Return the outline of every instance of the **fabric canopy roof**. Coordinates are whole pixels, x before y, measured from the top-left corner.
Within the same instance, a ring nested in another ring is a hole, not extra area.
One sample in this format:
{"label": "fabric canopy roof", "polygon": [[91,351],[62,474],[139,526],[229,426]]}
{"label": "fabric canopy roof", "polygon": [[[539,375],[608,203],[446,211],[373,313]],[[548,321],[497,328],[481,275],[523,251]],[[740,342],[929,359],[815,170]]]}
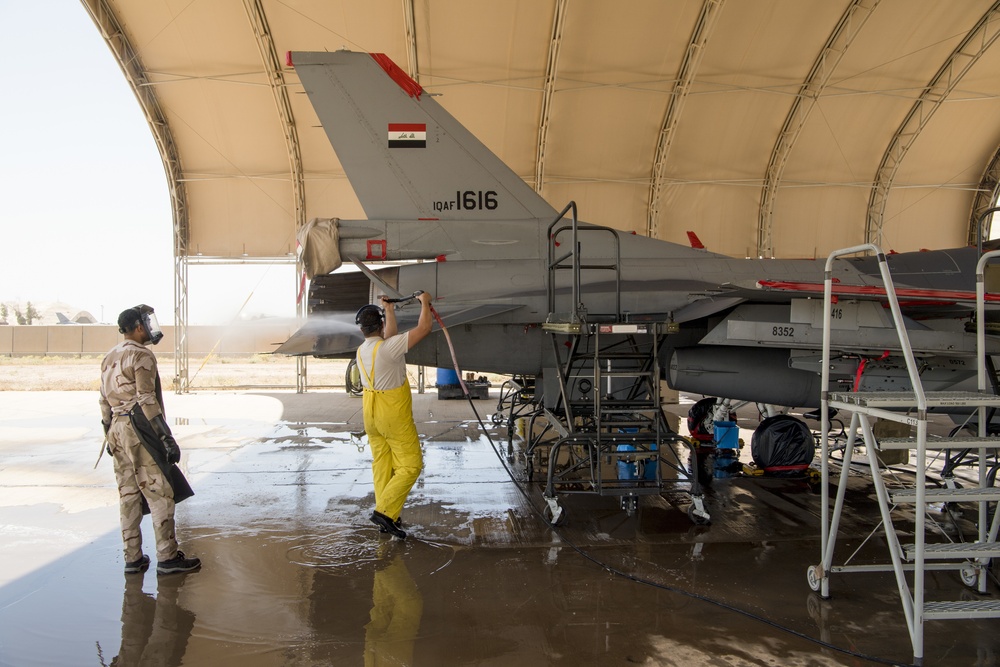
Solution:
{"label": "fabric canopy roof", "polygon": [[82,0],[130,80],[160,148],[171,189],[178,253],[182,256],[275,258],[295,253],[295,229],[311,217],[363,218],[363,214],[292,68],[285,66],[285,52],[346,49],[386,53],[558,209],[574,199],[584,220],[684,244],[693,230],[710,250],[736,256],[812,257],[871,240],[896,251],[966,245],[980,212],[994,203],[1000,142],[1000,4],[982,0],[628,0],[353,0]]}

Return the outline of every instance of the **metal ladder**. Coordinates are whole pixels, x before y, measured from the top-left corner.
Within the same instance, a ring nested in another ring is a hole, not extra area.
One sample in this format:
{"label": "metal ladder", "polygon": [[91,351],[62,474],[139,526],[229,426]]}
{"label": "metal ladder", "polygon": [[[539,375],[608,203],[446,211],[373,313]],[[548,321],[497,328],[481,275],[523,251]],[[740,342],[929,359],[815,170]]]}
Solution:
{"label": "metal ladder", "polygon": [[[995,511],[991,521],[988,516],[988,503],[1000,501],[1000,489],[988,485],[986,465],[987,451],[1000,449],[1000,438],[986,438],[986,409],[1000,406],[1000,396],[986,392],[984,313],[985,292],[984,265],[1000,251],[983,254],[977,268],[977,322],[978,392],[924,392],[885,256],[875,244],[866,244],[832,252],[828,258],[825,273],[822,385],[821,462],[822,487],[821,532],[822,547],[820,564],[808,567],[807,576],[810,587],[828,599],[831,573],[890,571],[894,572],[916,664],[922,664],[925,620],[1000,618],[1000,600],[926,601],[925,596],[925,572],[932,570],[958,570],[965,584],[985,594],[989,559],[1000,556],[997,540],[999,512]],[[909,392],[829,392],[833,259],[866,251],[875,253],[913,390]],[[868,453],[891,563],[867,565],[832,565],[837,533],[842,514],[855,439],[860,427]],[[927,458],[927,410],[933,407],[974,407],[978,408],[979,436],[960,437],[934,443],[929,449],[974,449],[979,451],[979,484],[972,488],[928,488],[930,465]],[[965,543],[926,543],[926,504],[942,502],[978,502],[977,541]],[[829,500],[830,466],[829,411],[832,407],[852,414],[832,515]],[[890,491],[882,478],[878,450],[905,449],[916,452],[914,487]],[[870,419],[874,417],[905,423],[916,429],[915,438],[884,438],[876,442]],[[915,523],[913,544],[902,544],[893,523],[892,510],[899,504],[912,505]]]}
{"label": "metal ladder", "polygon": [[[558,501],[559,493],[593,493],[621,498],[621,507],[630,515],[636,510],[639,496],[659,494],[663,481],[661,465],[675,469],[680,475],[686,474],[677,446],[689,447],[688,443],[669,428],[660,403],[660,347],[663,337],[676,329],[670,322],[632,321],[621,309],[621,267],[618,230],[594,225],[578,227],[575,202],[570,202],[548,227],[548,317],[543,328],[551,337],[559,387],[558,414],[546,408],[543,416],[554,429],[557,436],[544,444],[549,449],[545,493],[547,516],[553,525],[560,521],[563,511]],[[591,313],[582,301],[580,270],[614,272],[614,311],[610,313]],[[579,241],[580,234],[607,234],[612,241],[613,257],[600,263],[583,263]],[[569,311],[556,312],[556,271],[572,270],[571,306]],[[708,523],[709,517],[704,506],[696,475],[691,490],[694,501],[688,514],[698,523]],[[560,256],[555,256],[561,234],[571,233],[571,248]],[[528,455],[529,476],[536,443],[529,443]],[[570,211],[572,215],[571,223],[556,227]]]}

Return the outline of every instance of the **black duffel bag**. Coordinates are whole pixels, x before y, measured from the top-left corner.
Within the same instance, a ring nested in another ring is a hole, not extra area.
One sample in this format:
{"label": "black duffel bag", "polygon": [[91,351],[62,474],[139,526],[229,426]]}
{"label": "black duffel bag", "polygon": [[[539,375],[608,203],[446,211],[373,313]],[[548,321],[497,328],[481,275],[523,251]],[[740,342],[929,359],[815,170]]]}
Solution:
{"label": "black duffel bag", "polygon": [[804,422],[790,415],[778,415],[764,419],[753,433],[751,440],[751,452],[754,463],[768,476],[798,476],[804,473],[813,460],[815,452],[815,443],[811,431]]}

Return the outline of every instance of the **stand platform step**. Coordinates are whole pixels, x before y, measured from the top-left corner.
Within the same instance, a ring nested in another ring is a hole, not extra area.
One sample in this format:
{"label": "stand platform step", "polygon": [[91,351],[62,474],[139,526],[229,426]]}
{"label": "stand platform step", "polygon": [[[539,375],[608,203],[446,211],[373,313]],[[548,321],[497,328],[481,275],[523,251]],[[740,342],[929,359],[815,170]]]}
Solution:
{"label": "stand platform step", "polygon": [[[940,543],[924,544],[925,560],[964,559],[989,558],[1000,557],[1000,544],[993,542],[982,543],[977,542],[973,543]],[[915,545],[903,545],[905,559],[909,561],[914,560],[916,549]]]}
{"label": "stand platform step", "polygon": [[[829,399],[831,405],[835,402],[842,405],[835,406],[850,410],[852,406],[874,408],[916,408],[916,398],[914,392],[830,392]],[[1000,396],[976,392],[942,391],[944,392],[926,392],[925,396],[928,407],[970,407],[975,406],[1000,407]]]}
{"label": "stand platform step", "polygon": [[1000,618],[1000,601],[994,600],[977,600],[971,601],[925,602],[924,607],[924,618],[928,620],[935,619],[941,620],[962,619]]}
{"label": "stand platform step", "polygon": [[[972,488],[946,489],[926,489],[925,494],[925,502],[968,502],[991,501],[1000,501],[1000,488],[992,487],[982,488],[974,487]],[[902,490],[890,491],[890,495],[895,503],[912,503],[916,501],[916,489],[904,489]]]}
{"label": "stand platform step", "polygon": [[[953,438],[927,439],[926,449],[930,451],[972,449],[1000,449],[1000,438],[994,437],[971,437],[961,436]],[[878,449],[885,450],[916,449],[916,438],[883,438],[878,440]]]}

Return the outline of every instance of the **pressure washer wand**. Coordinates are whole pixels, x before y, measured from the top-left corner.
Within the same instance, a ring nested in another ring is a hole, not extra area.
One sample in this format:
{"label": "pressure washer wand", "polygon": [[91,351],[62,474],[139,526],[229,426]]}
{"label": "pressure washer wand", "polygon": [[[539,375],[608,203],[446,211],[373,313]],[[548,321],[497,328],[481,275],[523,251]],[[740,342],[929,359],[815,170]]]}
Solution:
{"label": "pressure washer wand", "polygon": [[402,303],[410,301],[415,299],[425,292],[422,290],[418,290],[408,296],[396,298],[383,298],[382,300],[387,303]]}
{"label": "pressure washer wand", "polygon": [[[465,383],[457,361],[457,357],[448,331],[439,314],[434,307],[430,304],[430,310],[441,329],[444,335],[452,357],[454,367],[461,387],[463,391],[464,396],[469,397],[470,395],[467,387]],[[408,296],[396,298],[382,298],[385,303],[401,303],[410,301],[415,299],[425,292],[422,290],[417,290]]]}

